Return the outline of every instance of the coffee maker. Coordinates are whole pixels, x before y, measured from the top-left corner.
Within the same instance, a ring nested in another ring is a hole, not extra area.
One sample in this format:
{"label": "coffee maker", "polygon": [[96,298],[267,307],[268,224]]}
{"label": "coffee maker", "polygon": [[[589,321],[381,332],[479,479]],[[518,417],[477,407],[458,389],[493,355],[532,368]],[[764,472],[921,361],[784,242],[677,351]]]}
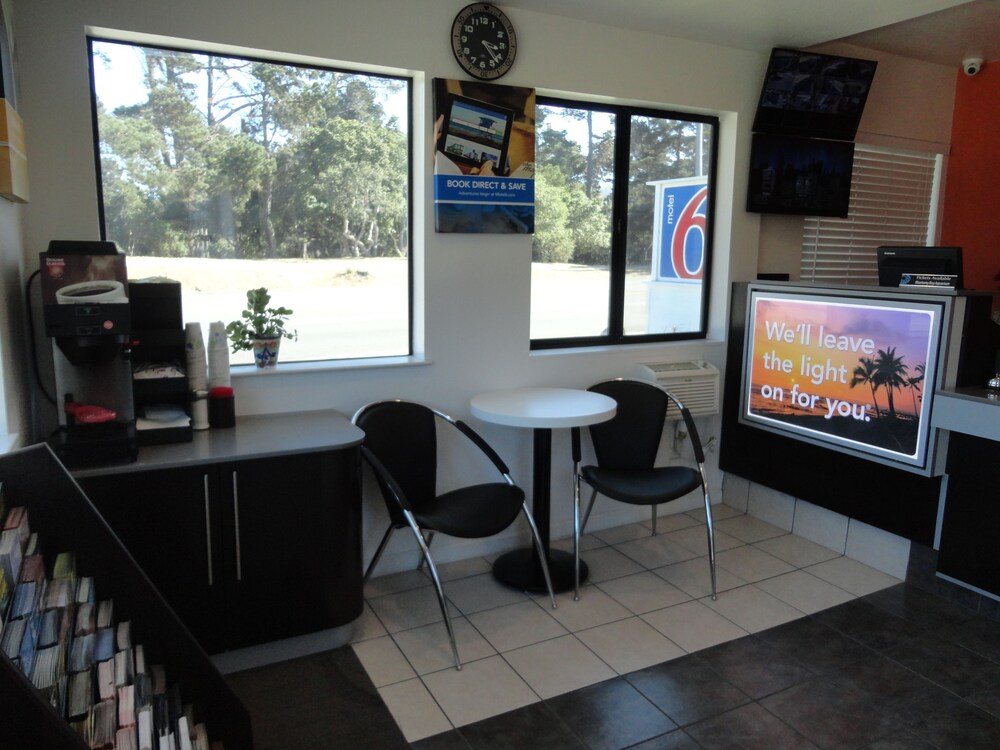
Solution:
{"label": "coffee maker", "polygon": [[66,465],[73,467],[137,459],[137,447],[130,356],[130,311],[125,257],[113,242],[77,241],[51,241],[46,252],[40,254],[40,271],[45,334],[53,340],[53,359],[59,426],[53,440],[55,450]]}

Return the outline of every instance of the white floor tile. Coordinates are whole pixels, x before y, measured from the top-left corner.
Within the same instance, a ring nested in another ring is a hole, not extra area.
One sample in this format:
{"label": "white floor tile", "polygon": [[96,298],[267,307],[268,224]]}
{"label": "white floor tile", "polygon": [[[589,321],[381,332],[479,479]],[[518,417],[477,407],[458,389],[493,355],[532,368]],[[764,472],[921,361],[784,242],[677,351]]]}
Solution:
{"label": "white floor tile", "polygon": [[527,598],[523,592],[498,582],[490,572],[482,574],[451,581],[443,585],[447,599],[461,612],[466,615],[485,610],[523,601]]}
{"label": "white floor tile", "polygon": [[486,573],[490,573],[492,569],[491,563],[483,557],[475,557],[464,560],[454,561],[436,565],[440,579],[445,582],[480,574]]}
{"label": "white floor tile", "polygon": [[[637,522],[632,524],[590,532],[596,537],[606,544],[617,544],[650,535],[650,530],[641,523]],[[581,510],[581,515],[584,511],[585,510]]]}
{"label": "white floor tile", "polygon": [[746,631],[699,601],[692,601],[642,615],[642,619],[684,650],[690,653],[747,635]]}
{"label": "white floor tile", "polygon": [[641,614],[677,604],[689,600],[691,596],[677,588],[662,578],[648,571],[635,574],[597,584],[598,588],[602,590],[634,614]]}
{"label": "white floor tile", "polygon": [[386,595],[368,600],[371,607],[389,633],[400,631],[442,620],[440,606],[433,585]]}
{"label": "white floor tile", "polygon": [[[675,564],[662,567],[652,571],[692,597],[699,598],[711,595],[711,578],[710,567],[707,555]],[[748,582],[716,564],[716,588],[719,592],[744,585]]]}
{"label": "white floor tile", "polygon": [[353,644],[352,648],[375,686],[380,687],[411,679],[417,676],[407,660],[391,637],[385,636]]}
{"label": "white floor tile", "polygon": [[[590,533],[585,533],[580,540],[580,550],[583,552],[593,549],[607,547],[606,543]],[[550,547],[554,549],[558,549],[569,552],[573,551],[573,535],[550,542]]]}
{"label": "white floor tile", "polygon": [[473,614],[468,617],[469,622],[482,634],[497,651],[503,652],[567,634],[567,630],[544,609],[535,602],[526,601]]}
{"label": "white floor tile", "polygon": [[[697,511],[677,513],[666,515],[661,515],[657,517],[657,533],[662,534],[694,526],[699,523],[699,519],[696,517]],[[647,518],[640,523],[647,531],[647,536],[652,530],[652,518]],[[703,518],[704,516],[704,511],[700,511]]]}
{"label": "white floor tile", "polygon": [[594,627],[632,616],[631,612],[596,586],[589,586],[580,591],[580,601],[574,601],[572,591],[557,595],[558,609],[548,609],[548,599],[536,599],[536,606],[545,608],[544,611],[571,632]]}
{"label": "white floor tile", "polygon": [[577,637],[592,651],[620,675],[648,667],[684,655],[685,651],[639,617],[627,619],[576,633]]}
{"label": "white floor tile", "polygon": [[377,689],[379,694],[408,742],[412,742],[453,729],[452,725],[419,678]]}
{"label": "white floor tile", "polygon": [[693,558],[698,554],[672,541],[663,535],[644,537],[631,541],[616,545],[616,549],[646,568],[651,569]]}
{"label": "white floor tile", "polygon": [[796,571],[758,582],[756,586],[800,611],[810,614],[851,600],[856,597],[845,590],[801,570]]}
{"label": "white floor tile", "polygon": [[898,579],[847,557],[839,557],[822,563],[804,568],[807,572],[844,589],[857,596],[862,596],[902,582]]}
{"label": "white floor tile", "polygon": [[425,586],[431,585],[431,581],[423,572],[414,569],[371,578],[365,585],[365,594],[369,599]]}
{"label": "white floor tile", "polygon": [[786,573],[795,570],[793,566],[751,545],[746,545],[717,553],[716,558],[717,566],[722,567],[749,582],[754,582]]}
{"label": "white floor tile", "polygon": [[773,525],[749,515],[739,515],[717,521],[715,525],[716,530],[720,530],[748,543],[755,542],[785,534],[786,530]]}
{"label": "white floor tile", "polygon": [[[708,555],[708,547],[707,529],[704,524],[664,534],[665,537],[699,555]],[[717,552],[746,544],[745,542],[716,528],[714,534],[715,547]]]}
{"label": "white floor tile", "polygon": [[382,636],[388,633],[366,600],[364,604],[362,613],[354,623],[354,627],[352,633],[352,643]]}
{"label": "white floor tile", "polygon": [[754,543],[753,546],[766,552],[798,568],[814,564],[837,557],[838,553],[828,548],[793,534],[786,535],[773,538]]}
{"label": "white floor tile", "polygon": [[525,706],[538,701],[539,697],[500,655],[469,663],[460,671],[448,669],[429,674],[422,678],[428,690],[454,726],[458,727]]}
{"label": "white floor tile", "polygon": [[[743,511],[722,503],[713,503],[712,508],[713,521],[716,522],[723,519],[740,515],[743,515]],[[706,514],[703,508],[695,510],[687,511],[686,514],[700,523],[706,523]]]}
{"label": "white floor tile", "polygon": [[709,599],[700,600],[707,606],[748,632],[754,633],[803,617],[804,613],[751,584],[721,593],[716,602]]}
{"label": "white floor tile", "polygon": [[613,547],[607,546],[585,552],[581,552],[581,559],[586,563],[588,570],[587,580],[593,583],[601,582],[644,571],[645,568]]}
{"label": "white floor tile", "polygon": [[505,658],[530,687],[543,699],[549,698],[615,677],[616,673],[574,636],[568,635],[563,637],[515,650],[504,654]]}
{"label": "white floor tile", "polygon": [[[443,621],[421,627],[399,632],[392,636],[396,644],[418,675],[422,675],[442,669],[454,668],[454,660],[446,628]],[[465,618],[457,617],[452,619],[459,656],[463,664],[497,654],[495,650],[489,643]]]}

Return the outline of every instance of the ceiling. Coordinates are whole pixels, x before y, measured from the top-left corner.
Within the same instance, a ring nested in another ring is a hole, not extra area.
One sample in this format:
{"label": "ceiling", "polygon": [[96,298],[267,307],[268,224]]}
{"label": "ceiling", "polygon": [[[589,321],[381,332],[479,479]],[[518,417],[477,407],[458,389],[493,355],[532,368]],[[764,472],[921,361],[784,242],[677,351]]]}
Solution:
{"label": "ceiling", "polygon": [[616,27],[646,31],[742,49],[766,51],[775,46],[802,48],[836,40],[938,64],[959,66],[966,57],[981,57],[988,61],[1000,59],[1000,0],[843,0],[807,3],[798,0],[605,0],[497,0],[500,6],[541,12]]}

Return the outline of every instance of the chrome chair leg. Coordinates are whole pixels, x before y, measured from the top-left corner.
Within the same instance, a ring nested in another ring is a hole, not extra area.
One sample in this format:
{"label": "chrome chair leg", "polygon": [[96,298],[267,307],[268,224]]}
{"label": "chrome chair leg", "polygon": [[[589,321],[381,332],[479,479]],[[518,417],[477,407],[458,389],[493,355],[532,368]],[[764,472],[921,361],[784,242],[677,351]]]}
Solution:
{"label": "chrome chair leg", "polygon": [[592,492],[586,512],[585,512],[580,531],[581,535],[583,534],[595,502],[597,494],[598,494],[596,488]]}
{"label": "chrome chair leg", "polygon": [[430,554],[429,547],[414,519],[408,511],[404,511],[405,515],[414,534],[426,562],[433,582],[444,621],[447,630],[455,664],[456,670],[460,671],[462,666],[457,647],[456,640],[441,582],[435,565]]}
{"label": "chrome chair leg", "polygon": [[579,551],[581,531],[580,526],[580,478],[578,468],[574,476],[574,501],[573,510],[574,532],[574,546],[573,550],[574,558],[574,600],[579,601],[580,575],[580,558]]}
{"label": "chrome chair leg", "polygon": [[396,528],[394,525],[390,524],[385,533],[363,577],[363,585],[367,583],[372,572],[379,561],[383,553],[392,534]]}
{"label": "chrome chair leg", "polygon": [[[433,541],[435,533],[434,531],[428,531],[425,540],[426,545],[429,549]],[[416,570],[421,571],[425,564],[425,560],[423,556],[421,556]]]}
{"label": "chrome chair leg", "polygon": [[534,520],[525,501],[522,505],[522,509],[529,524],[538,555],[546,585],[550,598],[552,608],[556,610],[557,606],[551,580],[549,568],[541,538]]}
{"label": "chrome chair leg", "polygon": [[657,510],[658,506],[654,504],[651,507],[651,520],[652,534],[654,537],[657,533]]}
{"label": "chrome chair leg", "polygon": [[704,469],[700,467],[701,468],[704,493],[704,499],[706,514],[706,520],[709,554],[712,599],[717,601],[716,559],[714,533],[714,526],[708,487],[704,473]]}

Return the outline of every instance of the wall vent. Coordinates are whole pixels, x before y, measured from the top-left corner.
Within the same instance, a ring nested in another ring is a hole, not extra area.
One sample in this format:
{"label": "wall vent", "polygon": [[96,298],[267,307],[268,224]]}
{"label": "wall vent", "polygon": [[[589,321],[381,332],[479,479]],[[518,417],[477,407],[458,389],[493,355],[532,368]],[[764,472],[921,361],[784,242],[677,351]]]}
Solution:
{"label": "wall vent", "polygon": [[[635,377],[656,383],[678,398],[693,416],[713,415],[719,413],[720,395],[720,372],[713,364],[699,360],[689,361],[641,363],[636,365],[634,373]],[[678,410],[671,404],[667,414],[667,420],[681,419]]]}

